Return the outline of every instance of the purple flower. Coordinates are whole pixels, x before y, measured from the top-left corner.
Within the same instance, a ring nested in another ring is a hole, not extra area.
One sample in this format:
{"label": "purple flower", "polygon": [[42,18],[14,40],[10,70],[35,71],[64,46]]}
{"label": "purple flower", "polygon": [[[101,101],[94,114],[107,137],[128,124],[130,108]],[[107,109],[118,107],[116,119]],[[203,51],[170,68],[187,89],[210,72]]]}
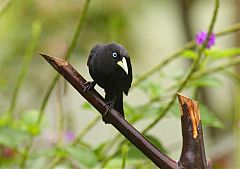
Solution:
{"label": "purple flower", "polygon": [[[195,42],[199,45],[201,45],[205,42],[207,37],[207,33],[202,31],[198,32],[195,38]],[[211,48],[211,45],[212,47],[215,43],[215,41],[216,37],[214,33],[213,32],[210,36],[208,43],[206,46],[207,48]]]}
{"label": "purple flower", "polygon": [[64,135],[65,135],[65,141],[69,143],[70,142],[72,142],[75,138],[75,134],[71,131],[66,131]]}

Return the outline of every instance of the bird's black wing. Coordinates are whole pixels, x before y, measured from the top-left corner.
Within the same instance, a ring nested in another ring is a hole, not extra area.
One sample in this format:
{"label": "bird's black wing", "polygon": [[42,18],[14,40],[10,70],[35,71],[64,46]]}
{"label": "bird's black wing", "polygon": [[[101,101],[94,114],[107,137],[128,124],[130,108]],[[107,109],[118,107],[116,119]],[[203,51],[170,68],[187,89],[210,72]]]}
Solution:
{"label": "bird's black wing", "polygon": [[131,86],[133,76],[132,73],[132,68],[131,64],[130,57],[126,57],[127,64],[128,68],[128,78],[126,82],[127,84],[128,82],[127,87],[124,91],[125,94],[128,95],[129,90]]}
{"label": "bird's black wing", "polygon": [[96,53],[100,47],[100,45],[95,45],[91,50],[91,51],[88,58],[87,65],[88,66],[89,66],[91,61],[92,61],[93,57]]}

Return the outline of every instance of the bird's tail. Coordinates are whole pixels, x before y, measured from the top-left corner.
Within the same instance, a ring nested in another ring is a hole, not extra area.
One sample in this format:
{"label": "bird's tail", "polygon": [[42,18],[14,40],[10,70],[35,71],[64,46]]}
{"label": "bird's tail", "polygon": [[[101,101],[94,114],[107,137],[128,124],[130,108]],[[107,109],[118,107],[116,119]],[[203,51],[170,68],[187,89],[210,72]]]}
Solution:
{"label": "bird's tail", "polygon": [[117,96],[116,98],[114,92],[106,91],[105,91],[106,93],[105,98],[106,102],[114,103],[113,108],[117,111],[124,117],[123,102],[123,94],[121,91],[121,94],[117,95]]}
{"label": "bird's tail", "polygon": [[114,109],[116,110],[124,117],[123,101],[123,93],[122,93],[118,95],[115,101],[114,105]]}

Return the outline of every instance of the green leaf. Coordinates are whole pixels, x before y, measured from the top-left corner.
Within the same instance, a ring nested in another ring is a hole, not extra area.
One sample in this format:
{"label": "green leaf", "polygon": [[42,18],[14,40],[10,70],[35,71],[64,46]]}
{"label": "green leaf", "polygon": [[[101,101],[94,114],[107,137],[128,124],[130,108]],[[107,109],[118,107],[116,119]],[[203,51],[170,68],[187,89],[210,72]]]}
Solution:
{"label": "green leaf", "polygon": [[88,102],[84,102],[81,107],[86,110],[92,110],[90,111],[94,110],[93,106]]}
{"label": "green leaf", "polygon": [[222,82],[220,80],[215,77],[211,76],[206,76],[199,78],[195,79],[192,81],[191,81],[190,85],[196,87],[207,87],[205,86],[212,87],[218,87],[222,86]]}
{"label": "green leaf", "polygon": [[38,110],[31,110],[21,113],[21,116],[19,126],[22,130],[28,131],[29,133],[33,135],[37,135],[40,131],[40,127],[38,126],[36,122],[38,118],[39,112]]}
{"label": "green leaf", "polygon": [[223,128],[225,127],[223,123],[214,115],[214,113],[209,110],[205,105],[201,104],[200,105],[200,114],[201,120],[203,125],[213,127],[219,128]]}
{"label": "green leaf", "polygon": [[160,85],[155,83],[150,83],[148,87],[148,88],[151,98],[155,98],[159,96],[162,92],[163,91]]}
{"label": "green leaf", "polygon": [[185,50],[185,51],[181,53],[181,56],[185,58],[195,59],[199,56],[198,55],[194,50]]}
{"label": "green leaf", "polygon": [[157,103],[153,103],[149,104],[147,103],[143,105],[137,106],[133,106],[129,104],[125,103],[124,106],[124,110],[128,120],[132,122],[135,122],[142,119],[151,118],[159,116],[159,112],[160,114],[164,108],[165,104],[163,103],[155,102]]}
{"label": "green leaf", "polygon": [[105,142],[97,145],[97,146],[94,150],[94,152],[98,159],[103,160],[105,159],[105,155],[104,155],[103,151],[106,145],[108,145],[108,141]]}
{"label": "green leaf", "polygon": [[[138,149],[133,145],[131,144],[129,147],[128,154],[128,158],[133,159],[146,159],[146,156]],[[162,151],[162,152],[167,153],[167,150],[166,149],[160,141],[155,137],[151,135],[147,135],[146,137],[151,143]]]}
{"label": "green leaf", "polygon": [[29,135],[25,132],[15,129],[8,127],[0,127],[0,144],[1,144],[14,148],[18,147],[22,142],[27,140],[28,138],[29,140]]}
{"label": "green leaf", "polygon": [[152,118],[160,115],[158,114],[163,111],[162,110],[164,105],[159,106],[159,103],[156,104],[153,104],[135,107],[134,112],[136,114],[132,114],[130,117],[131,120],[135,121],[145,118],[143,119],[148,118]]}
{"label": "green leaf", "polygon": [[97,159],[94,153],[94,152],[89,149],[81,147],[75,146],[76,147],[70,146],[65,148],[67,149],[66,150],[69,154],[70,155],[76,159],[83,165],[87,167],[92,168],[97,165]]}
{"label": "green leaf", "polygon": [[214,59],[216,59],[227,58],[236,56],[240,54],[240,48],[231,48],[229,49],[214,49],[208,50],[206,51],[206,55]]}
{"label": "green leaf", "polygon": [[150,135],[147,135],[146,137],[152,144],[158,148],[163,152],[166,154],[167,153],[168,153],[167,149],[166,149],[162,143],[161,143],[159,139],[154,136]]}
{"label": "green leaf", "polygon": [[2,114],[4,114],[0,119],[0,127],[4,127],[8,125],[9,123],[9,115],[8,117],[9,112],[5,112]]}
{"label": "green leaf", "polygon": [[140,88],[144,93],[148,93],[152,99],[153,98],[158,97],[163,91],[161,86],[155,82],[149,80],[145,80],[145,81],[141,83],[139,87],[140,87]]}
{"label": "green leaf", "polygon": [[82,105],[83,110],[84,109],[88,109],[87,110],[91,108],[91,104],[87,102],[84,102]]}
{"label": "green leaf", "polygon": [[56,156],[61,157],[67,157],[68,155],[67,149],[66,151],[64,148],[60,147],[56,147],[55,152],[54,152]]}
{"label": "green leaf", "polygon": [[179,80],[183,80],[181,79],[185,76],[186,72],[182,69],[177,70],[179,71],[170,72],[170,75],[167,76],[173,79],[178,81]]}
{"label": "green leaf", "polygon": [[[120,169],[122,165],[122,157],[115,157],[111,159],[104,168],[105,169]],[[142,166],[142,165],[147,163],[147,158],[141,160],[135,159],[127,159],[127,165],[130,166],[135,166],[136,169],[139,169],[139,165],[140,166]],[[143,169],[144,168],[145,169],[147,168],[144,165]],[[151,169],[149,168],[149,167],[146,169]],[[153,167],[150,168],[152,169]],[[98,169],[100,168],[95,168]],[[128,168],[127,166],[126,168]],[[142,168],[142,167],[140,168],[142,169]]]}
{"label": "green leaf", "polygon": [[124,104],[124,112],[127,118],[131,121],[136,120],[141,118],[142,116],[138,111],[137,113],[137,109],[129,104],[125,103]]}

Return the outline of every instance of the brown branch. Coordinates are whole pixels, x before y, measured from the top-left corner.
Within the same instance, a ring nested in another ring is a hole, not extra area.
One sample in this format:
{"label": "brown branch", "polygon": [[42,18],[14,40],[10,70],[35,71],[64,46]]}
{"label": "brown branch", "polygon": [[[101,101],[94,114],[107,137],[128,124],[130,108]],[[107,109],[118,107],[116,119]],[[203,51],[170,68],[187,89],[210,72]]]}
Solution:
{"label": "brown branch", "polygon": [[199,109],[197,101],[193,100],[182,95],[178,93],[178,99],[180,103],[182,112],[181,115],[182,131],[183,143],[182,150],[180,158],[180,164],[186,168],[191,169],[189,168],[200,169],[208,169],[205,153],[203,136],[202,125],[201,123]]}
{"label": "brown branch", "polygon": [[106,112],[108,107],[107,107],[105,102],[101,95],[95,90],[85,91],[83,90],[87,88],[86,81],[67,61],[58,58],[45,55],[40,53],[54,69],[58,71],[80,94],[91,104],[98,110],[98,112],[104,115],[104,119],[111,124],[120,132],[141,151],[157,166],[163,169],[179,169],[183,167],[178,166],[178,163],[171,159],[171,158],[164,154],[157,148],[153,145],[130,124],[115,110],[113,109],[107,113]]}
{"label": "brown branch", "polygon": [[84,91],[87,86],[86,81],[67,61],[40,53],[47,61],[50,65],[56,69],[78,92],[90,103],[96,108],[101,115],[104,115],[104,120],[111,124],[131,142],[141,151],[154,163],[159,167],[163,169],[177,169],[184,168],[188,169],[192,168],[197,169],[208,169],[205,153],[203,136],[202,127],[199,110],[197,102],[178,93],[178,97],[181,107],[182,112],[181,114],[182,132],[183,142],[182,151],[179,162],[176,162],[169,157],[163,153],[153,145],[120,115],[117,111],[113,109],[107,113],[108,108],[104,100],[100,94],[95,90]]}

